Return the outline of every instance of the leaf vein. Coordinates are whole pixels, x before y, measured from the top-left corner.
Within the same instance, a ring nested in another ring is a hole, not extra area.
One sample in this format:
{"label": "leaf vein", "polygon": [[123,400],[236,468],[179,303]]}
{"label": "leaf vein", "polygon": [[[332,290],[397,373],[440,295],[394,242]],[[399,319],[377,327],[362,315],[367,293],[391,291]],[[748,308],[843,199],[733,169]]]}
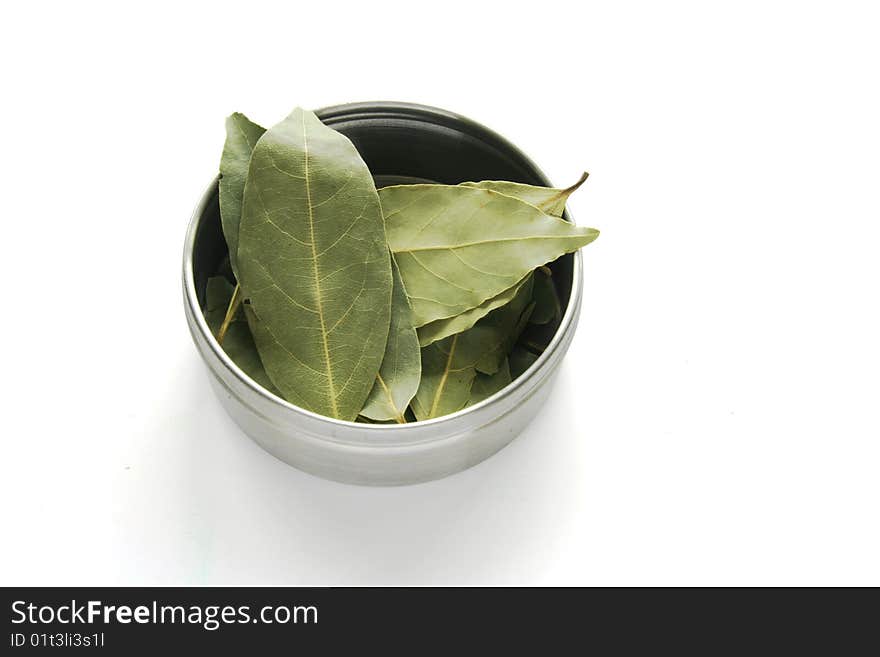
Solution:
{"label": "leaf vein", "polygon": [[311,187],[309,176],[309,158],[308,139],[305,121],[305,113],[302,113],[302,125],[304,160],[304,172],[308,211],[314,276],[317,307],[320,322],[326,372],[326,376],[328,383],[329,395],[334,417],[339,417],[337,398],[334,388],[328,341],[321,294],[318,258],[315,242],[314,208],[312,204]]}

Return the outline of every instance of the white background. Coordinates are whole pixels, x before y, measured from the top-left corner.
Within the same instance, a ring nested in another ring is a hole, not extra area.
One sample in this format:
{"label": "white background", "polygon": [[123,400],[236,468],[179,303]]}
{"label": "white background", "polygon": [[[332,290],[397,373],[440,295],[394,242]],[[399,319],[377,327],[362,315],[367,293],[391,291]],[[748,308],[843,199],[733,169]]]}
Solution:
{"label": "white background", "polygon": [[[880,264],[880,121],[878,17],[870,2],[566,3],[315,2],[170,4],[13,3],[0,22],[3,318],[2,517],[0,584],[488,584],[687,585],[880,584],[880,419]],[[592,177],[570,204],[576,221],[602,229],[602,237],[585,250],[585,301],[581,324],[549,404],[519,439],[482,465],[439,482],[394,489],[350,487],[302,474],[259,450],[221,410],[188,334],[181,303],[180,256],[189,214],[218,167],[226,114],[239,109],[265,125],[279,120],[291,109],[378,98],[438,105],[486,123],[522,147],[559,184],[571,183],[586,168]]]}

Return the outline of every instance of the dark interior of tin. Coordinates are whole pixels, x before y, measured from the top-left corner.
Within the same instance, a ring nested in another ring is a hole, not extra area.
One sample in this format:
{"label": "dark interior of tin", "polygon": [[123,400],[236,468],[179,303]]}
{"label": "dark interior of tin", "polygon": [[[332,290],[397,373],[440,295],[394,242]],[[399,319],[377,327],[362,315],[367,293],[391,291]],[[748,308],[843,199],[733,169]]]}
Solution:
{"label": "dark interior of tin", "polygon": [[[405,106],[356,104],[319,111],[318,115],[327,124],[346,135],[353,142],[373,174],[378,186],[411,182],[435,182],[451,184],[467,181],[490,180],[506,180],[541,185],[549,183],[530,161],[517,149],[501,137],[479,125],[443,112]],[[199,223],[193,252],[194,280],[200,303],[204,304],[204,292],[207,279],[217,272],[228,251],[221,230],[216,186],[211,201],[207,205]],[[550,265],[563,307],[567,305],[571,287],[573,257],[567,254]]]}

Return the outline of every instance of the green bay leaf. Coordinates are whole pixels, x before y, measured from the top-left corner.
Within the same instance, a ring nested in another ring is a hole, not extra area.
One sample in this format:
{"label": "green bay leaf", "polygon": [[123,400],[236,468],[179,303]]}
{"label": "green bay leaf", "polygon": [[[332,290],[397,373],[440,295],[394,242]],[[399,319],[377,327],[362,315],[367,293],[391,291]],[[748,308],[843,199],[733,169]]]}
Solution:
{"label": "green bay leaf", "polygon": [[469,329],[432,343],[422,349],[422,378],[418,391],[412,401],[411,406],[417,419],[423,420],[441,416],[461,410],[470,402],[472,386],[478,373],[493,375],[500,370],[532,305],[530,301],[532,292],[530,277],[509,303],[491,312]]}
{"label": "green bay leaf", "polygon": [[379,200],[369,170],[349,139],[322,124],[313,113],[298,108],[259,138],[251,157],[244,190],[238,252],[239,281],[256,320],[251,328],[267,373],[286,399],[308,410],[344,420],[355,420],[373,386],[384,355],[389,326],[392,285],[390,261]]}
{"label": "green bay leaf", "polygon": [[590,243],[599,235],[595,229],[578,227],[559,218],[545,214],[532,205],[515,198],[488,189],[449,185],[405,185],[382,188],[379,192],[385,219],[388,244],[395,256],[412,303],[416,327],[451,317],[476,307],[513,286],[535,268]]}
{"label": "green bay leaf", "polygon": [[[246,319],[239,313],[233,319],[226,332],[222,347],[233,362],[246,374],[257,383],[272,393],[280,396],[279,392],[267,375],[259,355]],[[219,276],[210,278],[207,282],[204,316],[212,332],[216,335],[224,319],[234,288],[225,277]]]}
{"label": "green bay leaf", "polygon": [[488,346],[475,363],[476,369],[485,374],[495,374],[503,361],[511,350],[525,327],[535,304],[531,301],[533,289],[533,280],[531,276],[527,282],[517,293],[510,303],[494,311],[474,326],[471,330],[486,335],[482,339]]}
{"label": "green bay leaf", "polygon": [[[487,181],[462,183],[462,185],[488,189],[517,198],[533,205],[553,216],[562,217],[567,200],[589,177],[586,171],[574,185],[564,189],[551,188],[504,181]],[[562,310],[557,291],[551,277],[552,273],[549,267],[539,267],[536,271],[535,278],[534,299],[536,306],[530,320],[534,324],[544,324],[561,319]]]}
{"label": "green bay leaf", "polygon": [[532,323],[525,327],[518,339],[522,346],[535,353],[543,353],[547,348],[555,336],[558,326],[555,322],[540,325]]}
{"label": "green bay leaf", "polygon": [[564,211],[567,200],[587,179],[588,175],[585,171],[579,180],[573,185],[564,189],[550,188],[506,181],[486,181],[461,183],[465,186],[488,189],[517,198],[536,207],[543,212],[552,216],[561,217]]}
{"label": "green bay leaf", "polygon": [[469,401],[472,385],[476,375],[475,364],[487,345],[482,345],[478,336],[467,331],[430,344],[421,350],[422,360],[422,373],[420,386],[411,403],[411,407],[417,419],[421,421],[453,413],[465,407]]}
{"label": "green bay leaf", "polygon": [[378,421],[393,420],[403,424],[406,410],[419,386],[421,371],[421,356],[419,342],[412,320],[412,312],[406,292],[398,270],[392,257],[393,290],[392,294],[390,327],[383,360],[375,383],[360,414],[368,419]]}
{"label": "green bay leaf", "polygon": [[538,359],[538,355],[530,351],[519,345],[516,345],[508,357],[510,372],[512,379],[516,379],[520,376]]}
{"label": "green bay leaf", "polygon": [[539,267],[534,274],[535,279],[534,286],[533,299],[536,305],[530,321],[535,324],[546,324],[552,321],[558,322],[562,315],[562,309],[558,294],[553,280],[551,270],[546,267]]}
{"label": "green bay leaf", "polygon": [[509,303],[516,295],[522,286],[526,285],[531,275],[530,273],[526,278],[476,307],[465,311],[453,317],[436,320],[418,328],[418,338],[421,346],[426,346],[436,341],[471,328],[478,321],[494,310]]}
{"label": "green bay leaf", "polygon": [[502,362],[497,372],[493,375],[489,375],[478,373],[475,378],[472,385],[470,394],[469,405],[473,405],[485,399],[498,392],[506,386],[512,381],[511,373],[507,358],[505,358]]}
{"label": "green bay leaf", "polygon": [[264,128],[252,122],[242,113],[234,113],[226,119],[226,136],[220,164],[219,200],[222,230],[229,250],[229,263],[238,281],[237,254],[243,195],[248,168],[252,152],[257,142],[264,132]]}

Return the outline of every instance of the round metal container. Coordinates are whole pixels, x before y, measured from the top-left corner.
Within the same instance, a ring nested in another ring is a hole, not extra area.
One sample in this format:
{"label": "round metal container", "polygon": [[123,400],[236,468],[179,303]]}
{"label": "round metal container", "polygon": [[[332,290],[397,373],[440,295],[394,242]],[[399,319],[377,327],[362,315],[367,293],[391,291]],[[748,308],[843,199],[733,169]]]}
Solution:
{"label": "round metal container", "polygon": [[[363,424],[332,419],[304,410],[271,394],[253,382],[228,358],[209,330],[201,310],[207,278],[214,274],[227,251],[220,225],[216,178],[204,193],[193,214],[186,237],[183,262],[183,287],[185,312],[193,340],[207,366],[214,389],[227,412],[252,439],[277,458],[311,474],[347,483],[373,485],[404,485],[440,478],[468,468],[494,454],[517,436],[541,408],[548,395],[554,375],[573,337],[580,309],[582,292],[580,253],[564,256],[553,264],[554,276],[566,311],[548,347],[530,369],[498,393],[480,403],[453,414],[428,421],[402,425]],[[409,104],[380,102],[350,104],[327,108],[316,112],[323,122],[351,138],[380,185],[415,179],[453,184],[470,180],[508,180],[541,185],[550,185],[539,169],[515,146],[482,125],[441,109]]]}

